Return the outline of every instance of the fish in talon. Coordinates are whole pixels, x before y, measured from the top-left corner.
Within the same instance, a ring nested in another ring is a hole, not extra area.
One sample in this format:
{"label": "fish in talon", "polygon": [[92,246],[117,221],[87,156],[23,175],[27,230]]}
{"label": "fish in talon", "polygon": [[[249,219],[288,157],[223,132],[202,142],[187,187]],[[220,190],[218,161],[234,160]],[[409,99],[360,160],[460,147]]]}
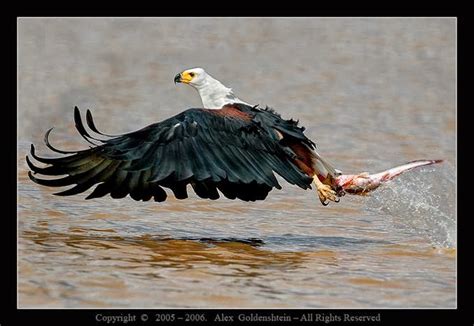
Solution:
{"label": "fish in talon", "polygon": [[335,181],[338,186],[341,186],[345,193],[360,195],[364,195],[378,188],[382,184],[391,180],[403,173],[418,167],[441,163],[444,160],[416,160],[372,175],[367,172],[365,172],[358,174],[345,175],[343,174],[338,176]]}

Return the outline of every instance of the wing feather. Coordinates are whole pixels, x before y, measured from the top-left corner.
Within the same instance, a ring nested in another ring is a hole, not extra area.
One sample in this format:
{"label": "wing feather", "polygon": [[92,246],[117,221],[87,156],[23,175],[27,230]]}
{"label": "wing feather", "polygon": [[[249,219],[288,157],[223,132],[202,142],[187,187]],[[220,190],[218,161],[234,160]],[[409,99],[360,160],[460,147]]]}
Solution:
{"label": "wing feather", "polygon": [[[190,109],[168,119],[131,133],[115,136],[104,134],[97,129],[90,111],[86,112],[86,123],[90,130],[100,135],[113,138],[104,140],[92,137],[85,128],[79,110],[75,107],[74,118],[77,130],[94,147],[78,151],[62,151],[52,146],[49,141],[50,128],[45,136],[45,145],[53,151],[67,155],[56,158],[45,158],[36,155],[34,145],[31,146],[30,157],[48,166],[44,167],[36,166],[27,155],[26,161],[30,169],[29,176],[36,183],[50,187],[75,186],[56,194],[62,196],[72,195],[84,192],[95,186],[86,199],[98,198],[109,194],[113,198],[122,198],[128,195],[133,199],[147,201],[152,198],[159,202],[166,200],[167,194],[163,188],[169,188],[178,199],[188,198],[187,185],[191,184],[194,191],[199,197],[215,200],[219,198],[219,190],[226,198],[252,201],[265,199],[272,187],[281,188],[274,174],[278,174],[291,183],[306,189],[312,180],[292,162],[292,151],[284,146],[274,134],[272,127],[263,124],[272,122],[270,118],[253,118],[263,110],[253,110],[249,107],[240,107],[238,112],[233,112],[236,108],[226,108],[227,111],[196,109]],[[301,137],[291,122],[286,128],[284,124],[280,129],[289,128],[292,133]],[[32,174],[61,177],[56,179],[42,179]],[[101,141],[100,145],[94,144],[91,140]]]}

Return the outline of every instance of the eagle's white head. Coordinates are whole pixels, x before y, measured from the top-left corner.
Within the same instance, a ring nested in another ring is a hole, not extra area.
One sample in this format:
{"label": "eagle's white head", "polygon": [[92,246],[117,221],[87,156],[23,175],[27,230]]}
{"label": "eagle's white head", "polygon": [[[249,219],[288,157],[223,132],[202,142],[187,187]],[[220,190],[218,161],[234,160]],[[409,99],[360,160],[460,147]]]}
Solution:
{"label": "eagle's white head", "polygon": [[183,83],[188,84],[197,90],[201,98],[204,108],[213,109],[220,108],[226,104],[235,103],[241,103],[249,105],[249,104],[237,98],[232,91],[232,89],[225,86],[219,81],[210,75],[202,68],[197,68],[187,69],[175,76],[174,81],[176,83]]}
{"label": "eagle's white head", "polygon": [[203,69],[198,67],[199,68],[194,68],[186,70],[180,73],[175,76],[174,81],[176,83],[185,83],[190,85],[197,89],[201,86],[203,86],[209,78],[213,78]]}

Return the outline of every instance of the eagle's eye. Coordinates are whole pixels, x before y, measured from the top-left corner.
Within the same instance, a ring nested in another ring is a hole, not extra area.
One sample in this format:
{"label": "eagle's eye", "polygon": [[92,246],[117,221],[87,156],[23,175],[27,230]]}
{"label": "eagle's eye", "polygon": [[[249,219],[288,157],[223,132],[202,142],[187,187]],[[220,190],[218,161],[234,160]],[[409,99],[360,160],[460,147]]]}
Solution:
{"label": "eagle's eye", "polygon": [[195,75],[195,73],[193,72],[191,72],[189,73],[190,77],[194,77]]}

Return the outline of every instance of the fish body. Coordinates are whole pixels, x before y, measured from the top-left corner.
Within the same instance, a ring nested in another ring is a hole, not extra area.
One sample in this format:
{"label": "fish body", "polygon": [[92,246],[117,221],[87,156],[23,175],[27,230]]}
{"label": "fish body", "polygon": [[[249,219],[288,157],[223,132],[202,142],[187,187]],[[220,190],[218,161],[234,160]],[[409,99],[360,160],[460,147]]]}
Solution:
{"label": "fish body", "polygon": [[384,183],[393,179],[403,173],[418,167],[435,164],[443,162],[442,160],[417,160],[374,174],[370,174],[365,172],[358,174],[339,175],[335,180],[337,186],[343,189],[343,191],[349,194],[364,195],[374,190]]}

